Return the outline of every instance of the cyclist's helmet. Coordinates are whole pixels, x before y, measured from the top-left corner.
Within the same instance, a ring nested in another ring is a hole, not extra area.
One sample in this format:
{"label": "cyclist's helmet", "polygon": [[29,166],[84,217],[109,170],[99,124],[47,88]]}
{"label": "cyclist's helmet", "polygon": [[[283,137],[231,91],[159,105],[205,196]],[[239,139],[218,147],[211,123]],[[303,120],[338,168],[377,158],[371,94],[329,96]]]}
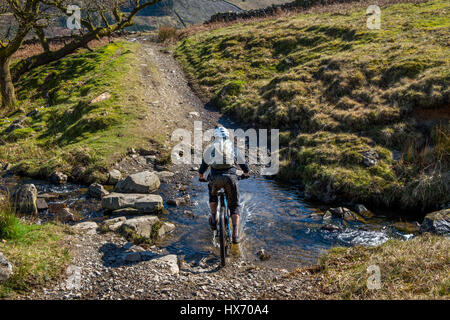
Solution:
{"label": "cyclist's helmet", "polygon": [[215,138],[219,138],[228,139],[230,135],[228,130],[225,127],[219,126],[215,128],[214,135]]}

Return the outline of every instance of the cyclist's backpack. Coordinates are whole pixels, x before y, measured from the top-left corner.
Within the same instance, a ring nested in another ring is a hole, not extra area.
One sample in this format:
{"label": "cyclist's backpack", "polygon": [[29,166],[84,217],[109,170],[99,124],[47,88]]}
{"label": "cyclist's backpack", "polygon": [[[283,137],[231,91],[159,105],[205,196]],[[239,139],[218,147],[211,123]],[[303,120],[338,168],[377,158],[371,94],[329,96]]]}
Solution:
{"label": "cyclist's backpack", "polygon": [[211,153],[212,159],[211,167],[218,170],[230,169],[230,168],[234,167],[234,163],[235,155],[233,143],[228,139],[225,140],[219,139],[212,144],[212,149]]}

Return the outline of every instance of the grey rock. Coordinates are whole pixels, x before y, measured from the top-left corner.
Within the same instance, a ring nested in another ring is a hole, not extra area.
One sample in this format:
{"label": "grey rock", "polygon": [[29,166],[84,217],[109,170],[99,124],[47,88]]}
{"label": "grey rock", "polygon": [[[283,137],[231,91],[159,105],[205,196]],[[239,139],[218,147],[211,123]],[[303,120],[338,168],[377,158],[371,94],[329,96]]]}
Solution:
{"label": "grey rock", "polygon": [[375,151],[368,151],[361,153],[363,163],[366,167],[370,167],[376,165],[378,161],[379,156],[378,155]]}
{"label": "grey rock", "polygon": [[179,198],[173,199],[168,200],[167,203],[168,205],[173,206],[179,207],[181,206],[190,205],[190,196],[188,195],[184,195],[184,196]]}
{"label": "grey rock", "polygon": [[37,198],[37,207],[38,211],[43,211],[48,209],[49,208],[47,203],[45,199],[43,198]]}
{"label": "grey rock", "polygon": [[119,218],[115,218],[104,221],[103,225],[107,227],[108,229],[109,230],[114,232],[120,229],[120,228],[126,220],[126,218],[124,217],[117,217]]}
{"label": "grey rock", "polygon": [[58,171],[55,171],[50,177],[50,181],[54,184],[63,184],[67,182],[67,175],[64,174]]}
{"label": "grey rock", "polygon": [[72,172],[72,178],[75,180],[79,180],[83,175],[86,169],[84,167],[78,166],[74,168]]}
{"label": "grey rock", "polygon": [[355,211],[359,214],[363,214],[369,211],[364,205],[360,204],[356,204],[355,207]]}
{"label": "grey rock", "polygon": [[123,208],[125,209],[121,209],[113,211],[112,214],[114,216],[130,216],[139,214],[139,211],[137,209],[131,208]]}
{"label": "grey rock", "polygon": [[325,230],[331,232],[337,232],[341,230],[342,229],[338,226],[331,224],[327,224],[323,226],[322,225],[321,230]]}
{"label": "grey rock", "polygon": [[329,211],[333,216],[334,217],[342,219],[349,221],[353,221],[357,220],[357,218],[354,213],[350,210],[344,207],[338,207],[336,208],[330,208]]}
{"label": "grey rock", "polygon": [[24,214],[38,214],[37,203],[37,191],[36,187],[32,184],[26,184],[19,187],[15,192],[14,202],[16,207],[18,211]]}
{"label": "grey rock", "polygon": [[146,156],[144,157],[146,161],[146,164],[153,164],[157,161],[157,157],[152,155],[150,156]]}
{"label": "grey rock", "polygon": [[90,185],[88,189],[88,194],[93,198],[97,199],[101,199],[109,194],[109,192],[105,190],[103,186],[97,183],[94,183]]}
{"label": "grey rock", "polygon": [[64,285],[65,289],[70,291],[73,290],[80,290],[82,287],[82,281],[81,283],[82,277],[82,270],[79,266],[71,265],[67,268],[66,272],[67,278]]}
{"label": "grey rock", "polygon": [[173,172],[167,171],[162,171],[160,172],[156,172],[156,175],[159,177],[160,181],[166,183],[164,182],[170,181],[170,178],[174,177],[175,174]]}
{"label": "grey rock", "polygon": [[433,212],[426,215],[422,224],[420,227],[419,232],[422,233],[428,232],[433,233],[440,235],[449,236],[450,234],[450,209],[445,209],[439,211]]}
{"label": "grey rock", "polygon": [[116,193],[112,193],[107,196],[103,197],[102,202],[102,206],[104,209],[114,211],[127,208],[137,209],[140,213],[153,213],[162,210],[163,206],[163,200],[160,195],[146,194],[132,194]]}
{"label": "grey rock", "polygon": [[324,215],[323,216],[323,220],[328,221],[330,221],[331,220],[333,216],[331,212],[330,211],[326,211]]}
{"label": "grey rock", "polygon": [[140,150],[139,148],[139,154],[142,156],[153,156],[157,155],[157,151],[153,150],[149,150],[141,148]]}
{"label": "grey rock", "polygon": [[260,249],[257,253],[258,258],[262,261],[265,261],[271,258],[271,256],[265,252],[264,248]]}
{"label": "grey rock", "polygon": [[73,222],[77,220],[76,219],[74,213],[68,208],[60,208],[56,213],[57,220],[63,223]]}
{"label": "grey rock", "polygon": [[158,237],[161,238],[166,235],[175,230],[175,228],[176,228],[174,224],[166,222],[165,221],[158,231]]}
{"label": "grey rock", "polygon": [[144,216],[142,217],[141,217],[130,219],[123,223],[121,227],[118,231],[121,232],[125,230],[125,228],[128,228],[135,232],[138,235],[145,238],[149,238],[151,237],[152,229],[153,225],[154,225],[160,221],[158,217],[154,216]]}
{"label": "grey rock", "polygon": [[155,170],[159,171],[157,172],[166,171],[170,171],[167,167],[160,165],[155,165]]}
{"label": "grey rock", "polygon": [[177,255],[167,255],[162,257],[151,260],[152,262],[153,263],[160,267],[166,268],[169,272],[170,274],[174,275],[179,273],[178,259]]}
{"label": "grey rock", "polygon": [[124,254],[124,260],[128,262],[140,262],[142,260],[140,252],[127,252],[125,253]]}
{"label": "grey rock", "polygon": [[74,225],[72,228],[79,231],[83,231],[83,232],[91,235],[96,234],[96,229],[97,231],[98,226],[96,222],[88,221],[89,222],[84,222]]}
{"label": "grey rock", "polygon": [[114,192],[125,193],[131,193],[146,194],[151,193],[157,190],[160,186],[160,181],[158,177],[155,173],[148,171],[137,173],[129,176],[125,179],[120,181],[115,187]]}
{"label": "grey rock", "polygon": [[109,171],[108,176],[108,184],[111,185],[115,185],[122,179],[122,175],[120,171],[116,169],[112,169],[114,170]]}
{"label": "grey rock", "polygon": [[7,281],[12,275],[13,273],[13,267],[12,265],[3,254],[3,253],[0,252],[0,283]]}

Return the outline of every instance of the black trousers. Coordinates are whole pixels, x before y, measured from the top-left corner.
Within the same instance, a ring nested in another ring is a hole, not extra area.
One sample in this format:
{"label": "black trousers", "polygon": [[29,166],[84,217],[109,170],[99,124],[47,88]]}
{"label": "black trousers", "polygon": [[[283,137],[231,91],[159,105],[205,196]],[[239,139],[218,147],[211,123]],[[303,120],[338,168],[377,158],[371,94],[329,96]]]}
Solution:
{"label": "black trousers", "polygon": [[232,174],[225,174],[221,175],[215,175],[209,176],[209,183],[208,187],[209,191],[209,202],[218,203],[218,192],[223,188],[225,192],[229,208],[231,215],[238,214],[239,216],[239,205],[238,184],[238,180],[236,175]]}

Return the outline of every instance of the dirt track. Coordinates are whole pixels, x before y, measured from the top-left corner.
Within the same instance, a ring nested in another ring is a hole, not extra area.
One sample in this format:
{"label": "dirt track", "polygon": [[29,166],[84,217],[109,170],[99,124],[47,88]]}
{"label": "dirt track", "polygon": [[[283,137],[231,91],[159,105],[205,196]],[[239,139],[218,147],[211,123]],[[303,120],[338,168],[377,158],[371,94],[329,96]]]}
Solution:
{"label": "dirt track", "polygon": [[[84,232],[75,232],[68,240],[74,256],[67,273],[59,283],[32,292],[20,298],[25,299],[252,299],[264,298],[299,299],[312,297],[317,284],[310,276],[297,277],[286,277],[288,271],[280,269],[263,268],[237,258],[224,268],[220,269],[218,257],[212,254],[208,257],[202,256],[184,261],[180,255],[170,262],[163,260],[170,254],[166,249],[155,246],[145,248],[142,261],[136,262],[128,262],[123,259],[127,241],[112,233],[104,234]],[[167,140],[175,128],[184,128],[191,129],[195,120],[202,120],[205,127],[213,127],[219,120],[220,114],[205,108],[202,102],[190,89],[181,69],[171,55],[162,47],[150,42],[139,40],[143,43],[142,60],[142,81],[146,88],[145,100],[149,107],[148,121],[150,131],[163,134]],[[172,185],[188,184],[193,174],[188,164],[184,166],[173,166],[169,169],[176,173],[175,181],[170,181]],[[135,157],[128,157],[117,166],[129,173],[148,169]],[[199,116],[188,115],[191,112],[198,112]]]}

